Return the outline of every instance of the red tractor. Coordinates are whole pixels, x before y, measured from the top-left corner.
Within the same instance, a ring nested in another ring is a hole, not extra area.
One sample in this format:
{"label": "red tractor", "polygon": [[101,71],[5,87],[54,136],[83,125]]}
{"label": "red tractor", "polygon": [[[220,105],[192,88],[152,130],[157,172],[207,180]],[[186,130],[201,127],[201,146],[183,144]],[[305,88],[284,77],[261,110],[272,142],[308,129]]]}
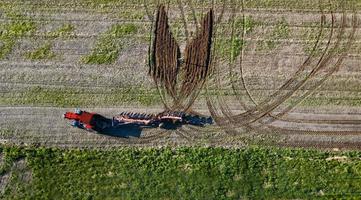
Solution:
{"label": "red tractor", "polygon": [[75,112],[66,112],[63,116],[63,117],[72,121],[71,125],[78,128],[90,130],[95,130],[97,131],[108,127],[112,122],[112,120],[104,117],[96,113],[91,113],[77,109],[76,108]]}

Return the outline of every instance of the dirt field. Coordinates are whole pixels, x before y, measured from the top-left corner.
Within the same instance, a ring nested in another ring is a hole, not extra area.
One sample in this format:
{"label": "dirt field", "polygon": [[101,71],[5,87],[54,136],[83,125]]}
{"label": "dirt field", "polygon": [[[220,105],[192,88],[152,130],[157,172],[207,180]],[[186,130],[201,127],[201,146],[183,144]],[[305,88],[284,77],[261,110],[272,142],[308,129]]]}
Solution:
{"label": "dirt field", "polygon": [[243,1],[217,1],[213,3],[202,1],[169,1],[168,13],[172,31],[183,51],[186,42],[196,30],[195,25],[210,8],[214,7],[216,19],[212,55],[212,74],[194,105],[193,109],[204,114],[212,114],[218,124],[206,128],[184,127],[178,131],[144,130],[140,137],[120,138],[96,134],[73,128],[62,117],[63,113],[77,107],[103,114],[110,117],[123,111],[157,112],[162,110],[161,99],[152,80],[148,75],[148,50],[155,8],[154,2],[150,1],[145,5],[134,0],[57,1],[53,0],[13,1],[0,1],[0,139],[2,143],[33,144],[68,147],[72,146],[89,147],[133,146],[197,145],[237,147],[249,144],[267,144],[287,146],[334,148],[361,148],[361,72],[359,66],[361,62],[360,4],[352,1],[339,5],[338,1],[323,1],[319,4],[309,0],[295,1]]}

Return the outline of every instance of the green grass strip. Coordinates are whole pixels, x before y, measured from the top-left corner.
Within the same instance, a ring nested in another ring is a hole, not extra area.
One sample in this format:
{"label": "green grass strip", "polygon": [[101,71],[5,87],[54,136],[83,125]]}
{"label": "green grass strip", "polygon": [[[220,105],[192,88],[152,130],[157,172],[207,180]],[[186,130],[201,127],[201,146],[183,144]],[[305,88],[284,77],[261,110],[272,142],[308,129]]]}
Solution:
{"label": "green grass strip", "polygon": [[16,160],[25,159],[33,177],[27,182],[16,182],[8,185],[1,199],[147,199],[323,199],[356,198],[360,196],[361,188],[361,162],[360,158],[361,152],[325,152],[313,150],[266,148],[253,147],[244,149],[203,148],[191,148],[185,147],[174,149],[165,148],[159,149],[152,148],[146,149],[123,148],[110,150],[89,149],[85,150],[49,148],[35,148],[3,147],[2,152],[5,157],[5,163],[10,163]]}

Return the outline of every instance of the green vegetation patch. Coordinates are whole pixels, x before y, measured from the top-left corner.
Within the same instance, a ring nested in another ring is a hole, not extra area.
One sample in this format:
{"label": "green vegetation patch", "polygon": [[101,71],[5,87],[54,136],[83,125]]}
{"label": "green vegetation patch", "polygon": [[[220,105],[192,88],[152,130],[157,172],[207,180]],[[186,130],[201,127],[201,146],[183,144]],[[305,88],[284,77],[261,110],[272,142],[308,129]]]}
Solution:
{"label": "green vegetation patch", "polygon": [[2,59],[12,51],[14,44],[15,46],[15,41],[10,38],[0,38],[0,59]]}
{"label": "green vegetation patch", "polygon": [[18,12],[5,10],[5,15],[11,19],[9,22],[0,22],[0,59],[2,59],[8,55],[9,54],[10,54],[15,44],[18,39],[26,36],[30,36],[35,32],[37,27],[34,21],[31,19],[19,13]]}
{"label": "green vegetation patch", "polygon": [[33,51],[26,54],[25,53],[26,58],[33,60],[48,60],[55,57],[55,53],[51,50],[51,44],[48,43]]}
{"label": "green vegetation patch", "polygon": [[122,46],[116,43],[110,38],[106,37],[99,40],[96,45],[91,54],[86,56],[83,58],[83,62],[87,64],[109,64],[114,63],[117,58],[119,54],[119,52],[122,47]]}
{"label": "green vegetation patch", "polygon": [[12,192],[4,193],[1,199],[76,199],[316,199],[358,198],[360,194],[361,186],[361,167],[360,152],[324,152],[312,150],[265,148],[254,147],[243,149],[204,148],[191,148],[185,147],[173,149],[167,148],[156,149],[152,148],[144,149],[125,148],[106,150],[93,149],[81,150],[76,149],[40,148],[29,147],[25,148],[13,147],[3,147],[2,152],[7,164],[23,158],[26,162],[27,167],[31,170],[32,179],[29,183],[18,182]]}
{"label": "green vegetation patch", "polygon": [[49,36],[55,38],[64,37],[62,38],[69,37],[70,37],[74,35],[74,33],[75,27],[71,24],[63,24],[59,29],[52,32],[48,33]]}
{"label": "green vegetation patch", "polygon": [[[216,41],[215,46],[217,54],[217,56],[219,56],[223,58],[230,58],[231,61],[234,61],[240,54],[242,49],[244,49],[246,45],[246,41],[243,39],[250,35],[258,25],[262,24],[261,23],[255,20],[250,16],[244,16],[246,17],[236,18],[232,24],[233,28],[232,27],[233,37],[231,38],[221,38],[221,37],[217,40]],[[229,34],[228,27],[223,27],[223,30],[227,32],[227,34]],[[241,37],[243,36],[244,38]]]}
{"label": "green vegetation patch", "polygon": [[124,38],[124,37],[137,32],[138,28],[133,24],[115,24],[105,33],[100,37],[91,53],[82,59],[84,63],[89,64],[111,64],[115,62],[119,55],[120,50],[122,49],[124,44],[120,40]]}
{"label": "green vegetation patch", "polygon": [[30,21],[13,21],[13,22],[5,24],[2,25],[1,30],[2,28],[1,34],[0,32],[1,37],[17,37],[15,38],[26,36],[24,35],[29,34],[35,31],[36,27],[34,22]]}
{"label": "green vegetation patch", "polygon": [[132,105],[142,105],[147,106],[159,104],[160,100],[157,90],[153,89],[139,88],[131,88],[131,87],[115,89],[99,88],[82,88],[78,89],[74,88],[53,88],[33,87],[23,91],[19,91],[4,93],[0,96],[0,105],[42,105],[66,107],[102,106],[111,106]]}
{"label": "green vegetation patch", "polygon": [[257,21],[251,16],[244,16],[246,17],[239,18],[234,21],[234,24],[236,35],[240,35],[243,31],[245,33],[243,34],[248,34],[252,32],[255,28],[256,26],[261,25],[261,22]]}
{"label": "green vegetation patch", "polygon": [[283,38],[283,39],[288,37],[290,32],[289,28],[289,24],[288,23],[285,19],[286,18],[282,18],[282,20],[278,21],[278,22],[275,27],[273,32],[272,33],[271,37],[276,38]]}
{"label": "green vegetation patch", "polygon": [[139,9],[135,10],[124,10],[118,14],[116,15],[119,17],[123,19],[132,20],[142,20],[146,15],[145,9]]}
{"label": "green vegetation patch", "polygon": [[[52,50],[52,42],[49,41],[37,49],[31,52],[27,52],[25,55],[26,58],[32,60],[49,60],[55,57],[55,53]],[[74,30],[75,29],[73,25],[69,24],[64,24],[58,30],[45,34],[49,37],[53,39],[61,37],[64,38],[69,38],[75,35],[74,34],[73,32]]]}
{"label": "green vegetation patch", "polygon": [[[324,40],[326,35],[325,32],[327,30],[323,30],[320,35],[321,28],[313,26],[312,28],[310,25],[310,28],[304,29],[302,34],[302,38],[305,42],[303,44],[303,48],[304,52],[310,55],[318,56],[322,54],[324,45],[322,41]],[[319,39],[319,41],[316,40]]]}
{"label": "green vegetation patch", "polygon": [[240,55],[242,48],[246,48],[245,47],[246,42],[243,40],[239,38],[235,38],[231,39],[218,39],[215,45],[217,55],[214,56],[219,56],[222,58],[230,58],[231,61],[233,61]]}
{"label": "green vegetation patch", "polygon": [[138,28],[137,27],[136,25],[132,24],[114,24],[106,34],[112,37],[117,38],[121,38],[130,34],[132,34],[136,32]]}
{"label": "green vegetation patch", "polygon": [[35,32],[36,28],[36,23],[30,20],[24,21],[20,21],[14,20],[8,23],[0,23],[0,59],[2,59],[9,54],[12,50],[15,44],[16,40],[27,35],[30,35]]}
{"label": "green vegetation patch", "polygon": [[264,41],[259,41],[257,47],[258,50],[271,50],[277,48],[280,44],[281,42],[278,40],[290,38],[289,37],[290,33],[289,25],[285,18],[281,18],[283,19],[279,20],[271,32],[267,35],[266,36]]}

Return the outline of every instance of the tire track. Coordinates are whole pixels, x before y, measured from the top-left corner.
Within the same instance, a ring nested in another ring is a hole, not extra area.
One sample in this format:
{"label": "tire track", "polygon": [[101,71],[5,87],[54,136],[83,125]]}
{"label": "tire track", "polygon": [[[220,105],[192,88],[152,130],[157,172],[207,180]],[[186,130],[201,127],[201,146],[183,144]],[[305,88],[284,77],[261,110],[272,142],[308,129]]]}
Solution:
{"label": "tire track", "polygon": [[[273,119],[269,121],[270,122],[274,121],[274,119],[281,119],[282,117],[283,116],[290,111],[301,102],[302,102],[302,100],[306,98],[311,94],[319,87],[334,73],[339,70],[342,61],[347,52],[345,49],[344,51],[340,56],[339,60],[336,62],[335,67],[331,70],[319,81],[314,85],[314,87],[309,90],[300,97],[299,98],[294,104],[287,107],[281,112]],[[346,49],[350,47],[353,40],[354,35],[356,30],[354,28],[350,34],[349,33],[348,41],[345,48]],[[352,23],[354,27],[357,25],[357,19],[355,15],[353,15],[352,19]]]}
{"label": "tire track", "polygon": [[[334,68],[324,77],[318,83],[315,87],[307,92],[299,99],[304,99],[310,94],[326,80],[332,74],[339,69],[339,67],[345,53],[340,57],[336,63]],[[315,74],[323,68],[322,66],[326,64],[333,54],[329,54],[324,60],[323,58],[328,50],[327,46],[317,66],[310,74],[308,78],[312,78]],[[342,19],[341,31],[340,32],[338,38],[334,47],[335,50],[341,40],[345,22],[345,14],[343,14]],[[231,121],[233,115],[230,110],[221,106],[222,114]],[[348,39],[348,46],[350,46],[352,40],[355,32],[354,28]],[[312,53],[316,49],[319,39],[322,34],[322,30],[320,32],[317,41],[314,47]],[[214,106],[209,106],[212,114],[214,117],[216,114]],[[296,76],[305,70],[305,66],[299,69],[296,73]],[[260,117],[255,119],[257,120],[266,115],[270,115],[271,110],[267,109],[264,110],[270,110],[264,114]],[[321,30],[325,21],[324,14],[321,18]],[[357,18],[353,14],[353,27],[355,27],[357,23],[355,19]],[[281,88],[285,86],[289,87],[291,81],[287,81]],[[306,65],[313,54],[311,54],[309,58],[305,60]],[[252,101],[252,97],[249,92],[247,92],[248,96]],[[332,31],[330,37],[328,44],[329,46],[332,36]],[[332,18],[332,24],[334,24],[334,16]],[[243,86],[245,86],[244,77],[243,79]],[[253,102],[257,107],[257,103],[253,100]],[[297,89],[304,84],[299,85],[299,83]],[[286,114],[288,112],[283,112],[282,115]],[[277,105],[276,103],[275,106],[281,105],[280,103]],[[279,113],[278,116],[282,116]],[[293,80],[291,79],[293,82],[296,78]],[[274,97],[275,95],[270,96]],[[250,121],[254,122],[255,120]],[[349,124],[353,123],[348,122]],[[243,60],[241,57],[241,61]],[[211,104],[210,102],[207,103]],[[240,54],[243,55],[243,53]],[[307,81],[307,79],[304,80]],[[229,125],[229,123],[226,124]],[[242,73],[242,68],[241,71]],[[282,102],[285,100],[281,101]],[[270,116],[273,117],[275,116]]]}
{"label": "tire track", "polygon": [[[243,123],[251,123],[267,115],[285,101],[289,98],[300,88],[311,78],[315,76],[317,72],[324,68],[324,67],[327,62],[331,57],[331,55],[329,55],[325,58],[326,53],[331,42],[331,38],[333,37],[333,31],[331,31],[328,43],[324,51],[317,64],[309,74],[307,74],[305,78],[301,81],[296,82],[296,78],[292,78],[283,85],[278,91],[271,95],[265,100],[253,109],[246,112],[236,117],[247,122]],[[300,70],[296,72],[296,76],[302,73],[306,67],[308,63],[304,61],[304,63],[300,68]],[[293,89],[287,89],[291,92],[289,92],[284,95],[280,94],[285,89],[290,87]],[[335,19],[332,14],[332,24],[334,24]],[[339,45],[339,39],[336,43],[334,49]],[[341,35],[343,32],[343,28],[339,31]],[[293,83],[296,86],[291,87]]]}
{"label": "tire track", "polygon": [[[221,109],[223,114],[230,122],[231,123],[236,123],[237,120],[232,117],[232,115],[229,110],[229,108],[224,108],[228,106],[224,105],[220,107],[222,108]],[[254,112],[261,109],[259,109],[257,108],[262,106],[257,106],[252,109],[249,110],[245,113],[248,114],[250,117],[250,113]],[[291,84],[291,80],[282,86],[279,91],[281,91],[281,89],[283,89],[287,87]],[[246,108],[245,103],[239,102],[242,106],[242,107]],[[265,100],[263,104],[264,106],[269,100]],[[269,98],[270,99],[272,98],[272,96],[276,96],[277,92]],[[242,65],[240,65],[241,69],[241,73],[243,71],[242,69]],[[252,99],[250,96],[249,91],[248,93],[248,97],[250,97]],[[242,64],[242,59],[243,61],[242,57],[241,60],[240,64]],[[302,69],[302,66],[301,69],[299,71],[303,70]],[[245,123],[244,123],[241,125],[245,125]],[[332,27],[333,27],[333,23],[332,22]],[[241,74],[241,78],[242,80],[242,76]],[[220,84],[220,83],[221,82],[217,83]],[[217,118],[216,115],[215,118]],[[331,21],[333,22],[334,20]],[[306,61],[305,63],[307,64]],[[335,18],[331,18],[333,19]],[[244,84],[243,86],[245,86]],[[244,118],[246,118],[245,116]],[[329,42],[330,44],[330,41]]]}
{"label": "tire track", "polygon": [[[311,94],[325,82],[329,77],[340,69],[342,61],[343,61],[344,57],[347,53],[347,51],[344,51],[335,65],[335,67],[326,74],[321,80],[316,83],[314,87],[309,89],[304,95],[297,100],[295,104],[288,107],[281,113],[277,115],[279,116],[276,117],[279,117],[285,114],[291,110],[300,103],[301,103],[302,100],[306,98]],[[350,47],[353,40],[354,35],[356,30],[354,29],[350,34],[349,39],[348,37],[348,42],[345,48],[346,49]],[[353,23],[355,27],[357,22],[355,15],[353,17]]]}
{"label": "tire track", "polygon": [[[311,52],[303,63],[298,69],[292,78],[291,78],[278,89],[279,91],[284,89],[290,86],[291,82],[294,82],[300,74],[304,72],[311,59],[314,55],[317,48],[323,32],[324,24],[326,23],[325,18],[326,18],[323,12],[323,10],[320,5],[321,15],[320,26],[320,30],[315,43]],[[241,77],[241,81],[242,87],[246,89],[247,95],[251,101],[255,106],[259,106],[259,104],[255,101],[250,92],[246,86],[246,82],[245,82],[242,64],[243,57],[243,53],[242,52],[240,61]],[[244,35],[242,35],[242,40],[244,39]],[[327,43],[328,43],[331,41],[329,40]]]}

